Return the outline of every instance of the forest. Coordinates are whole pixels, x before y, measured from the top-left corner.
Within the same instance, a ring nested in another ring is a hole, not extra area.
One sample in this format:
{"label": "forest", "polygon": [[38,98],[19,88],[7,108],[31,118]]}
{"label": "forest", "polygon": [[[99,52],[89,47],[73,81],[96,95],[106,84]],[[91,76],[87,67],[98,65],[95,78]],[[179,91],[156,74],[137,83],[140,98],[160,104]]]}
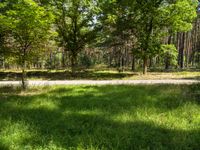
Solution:
{"label": "forest", "polygon": [[200,0],[194,0],[0,0],[0,150],[198,150],[200,146]]}
{"label": "forest", "polygon": [[74,0],[70,1],[66,0],[52,0],[48,1],[42,0],[1,0],[0,8],[0,67],[3,69],[9,69],[16,68],[24,70],[25,68],[32,69],[70,69],[73,74],[80,69],[87,68],[97,65],[104,65],[110,68],[115,68],[120,71],[130,70],[135,71],[142,69],[145,75],[148,68],[164,70],[189,68],[198,69],[200,65],[200,57],[199,28],[198,2],[194,0],[163,0],[143,1],[135,0],[131,1],[127,0],[122,1],[112,0]]}

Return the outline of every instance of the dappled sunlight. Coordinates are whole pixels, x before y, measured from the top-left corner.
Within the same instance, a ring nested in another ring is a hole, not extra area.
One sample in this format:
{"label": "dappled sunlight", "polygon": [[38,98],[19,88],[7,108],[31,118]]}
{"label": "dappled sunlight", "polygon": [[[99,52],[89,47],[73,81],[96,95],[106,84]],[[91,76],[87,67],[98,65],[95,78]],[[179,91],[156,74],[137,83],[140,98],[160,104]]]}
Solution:
{"label": "dappled sunlight", "polygon": [[23,121],[18,121],[14,122],[11,120],[7,120],[9,121],[5,121],[2,125],[1,123],[1,133],[0,140],[1,142],[7,144],[5,145],[9,145],[9,149],[20,149],[21,145],[25,146],[27,145],[29,145],[25,142],[31,140],[35,137],[34,136],[33,134],[35,133],[33,129],[33,126],[31,126],[25,122]]}
{"label": "dappled sunlight", "polygon": [[[68,71],[63,70],[51,71],[47,71],[43,70],[39,71],[29,70],[31,71],[27,71],[27,78],[30,80],[75,80],[73,79],[80,80],[130,80],[154,80],[175,79],[184,79],[188,80],[192,79],[195,80],[199,80],[200,78],[200,72],[198,71],[193,71],[169,72],[150,72],[146,75],[144,75],[140,72],[132,72],[128,71],[119,73],[119,72],[115,70],[111,71],[107,70],[98,71],[92,70],[88,70],[77,72],[76,77],[72,77],[71,73]],[[8,80],[12,81],[21,80],[21,73],[16,71],[12,71],[8,72],[4,71],[0,72],[0,81],[8,81]]]}
{"label": "dappled sunlight", "polygon": [[[162,148],[172,149],[176,146],[179,150],[191,147],[196,150],[199,147],[200,131],[199,125],[200,121],[200,105],[194,100],[187,101],[187,97],[182,93],[182,89],[186,89],[190,86],[184,86],[186,87],[167,85],[153,85],[151,86],[66,86],[59,86],[48,88],[42,92],[40,90],[37,95],[33,89],[34,94],[12,95],[0,101],[0,124],[3,130],[0,130],[0,143],[3,143],[3,146],[12,149],[23,149],[27,148],[32,149],[53,149],[64,149],[68,148],[77,149],[120,149],[135,149],[139,147],[144,149],[157,147]],[[31,88],[27,93],[31,92]],[[14,142],[12,148],[12,140]]]}
{"label": "dappled sunlight", "polygon": [[200,0],[0,0],[0,150],[174,150],[199,150],[200,146],[200,13]]}

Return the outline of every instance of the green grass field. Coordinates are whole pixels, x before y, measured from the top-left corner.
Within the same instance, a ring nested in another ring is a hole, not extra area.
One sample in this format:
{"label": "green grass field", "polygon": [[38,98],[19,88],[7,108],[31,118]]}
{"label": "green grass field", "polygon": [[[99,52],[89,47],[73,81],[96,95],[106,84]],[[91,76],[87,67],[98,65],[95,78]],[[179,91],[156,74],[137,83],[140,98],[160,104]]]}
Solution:
{"label": "green grass field", "polygon": [[161,149],[166,150],[198,150],[200,146],[200,85],[182,86],[168,85],[153,85],[149,86],[66,86],[44,87],[28,89],[25,93],[15,88],[9,87],[0,89],[0,150],[29,150],[33,149],[40,150],[63,150],[61,149],[74,150],[138,150],[142,149],[153,150]]}

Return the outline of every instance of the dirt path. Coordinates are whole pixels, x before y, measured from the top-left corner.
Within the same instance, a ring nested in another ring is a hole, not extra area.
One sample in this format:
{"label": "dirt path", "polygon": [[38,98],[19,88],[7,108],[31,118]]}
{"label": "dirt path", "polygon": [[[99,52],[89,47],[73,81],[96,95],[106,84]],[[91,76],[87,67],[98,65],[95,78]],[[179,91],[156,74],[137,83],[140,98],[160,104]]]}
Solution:
{"label": "dirt path", "polygon": [[[66,80],[62,81],[28,81],[28,85],[31,86],[43,86],[60,85],[143,85],[160,84],[189,84],[200,83],[200,81],[198,80]],[[21,83],[20,81],[0,81],[0,86],[18,85],[22,84]]]}

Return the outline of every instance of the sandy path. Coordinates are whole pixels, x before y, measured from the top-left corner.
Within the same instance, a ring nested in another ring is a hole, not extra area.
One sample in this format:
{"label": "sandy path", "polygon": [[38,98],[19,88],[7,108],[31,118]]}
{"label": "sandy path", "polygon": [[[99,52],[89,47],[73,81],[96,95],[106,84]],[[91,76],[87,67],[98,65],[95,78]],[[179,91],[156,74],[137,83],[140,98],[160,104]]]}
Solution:
{"label": "sandy path", "polygon": [[[66,80],[62,81],[28,81],[28,85],[31,86],[43,86],[60,85],[143,85],[160,84],[189,84],[200,83],[200,81],[198,80]],[[0,81],[0,86],[16,85],[20,85],[22,83],[19,81]]]}

